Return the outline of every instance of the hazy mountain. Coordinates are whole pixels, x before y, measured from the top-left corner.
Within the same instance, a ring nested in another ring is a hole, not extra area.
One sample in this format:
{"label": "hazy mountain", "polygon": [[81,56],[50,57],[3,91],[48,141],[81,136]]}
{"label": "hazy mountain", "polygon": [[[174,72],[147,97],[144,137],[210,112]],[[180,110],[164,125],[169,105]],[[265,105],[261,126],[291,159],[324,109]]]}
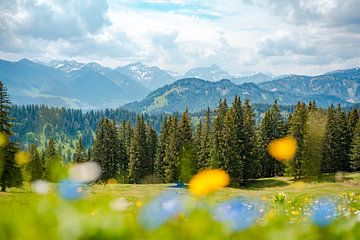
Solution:
{"label": "hazy mountain", "polygon": [[232,77],[230,79],[231,81],[237,84],[241,84],[246,82],[259,83],[267,81],[274,79],[274,76],[269,75],[262,73],[254,73],[256,74],[251,74],[242,76]]}
{"label": "hazy mountain", "polygon": [[242,100],[249,99],[254,103],[273,103],[276,99],[281,104],[285,105],[294,104],[301,99],[303,101],[316,100],[319,105],[327,105],[339,102],[346,103],[339,98],[333,96],[316,94],[307,96],[303,96],[289,92],[278,91],[274,92],[263,89],[253,83],[245,83],[238,85],[235,84],[229,80],[223,80],[216,82],[212,82],[194,78],[188,78],[179,80],[172,84],[163,87],[154,91],[141,101],[124,105],[123,108],[132,111],[145,112],[170,112],[183,111],[186,107],[191,111],[199,111],[208,107],[208,106],[212,108],[216,107],[220,98],[226,98],[230,104],[236,94],[240,96]]}
{"label": "hazy mountain", "polygon": [[44,104],[56,106],[91,108],[117,107],[122,104],[143,98],[149,91],[139,83],[122,75],[116,71],[109,68],[105,68],[94,64],[83,64],[72,61],[53,61],[47,65],[36,63],[26,59],[15,62],[0,60],[0,80],[4,82],[8,89],[13,103],[18,104]]}
{"label": "hazy mountain", "polygon": [[117,71],[128,77],[137,81],[146,87],[152,90],[156,89],[172,82],[176,79],[176,73],[166,71],[154,66],[150,67],[138,62],[136,63],[132,63],[125,66],[116,68]]}
{"label": "hazy mountain", "polygon": [[201,67],[192,69],[187,72],[183,77],[184,78],[195,78],[202,79],[210,81],[216,81],[224,79],[230,79],[231,77],[229,73],[221,69],[218,65],[214,64],[213,65],[206,67]]}
{"label": "hazy mountain", "polygon": [[354,69],[340,70],[331,72],[321,75],[312,77],[306,76],[293,75],[271,81],[260,83],[259,86],[263,89],[268,90],[274,92],[280,91],[285,92],[289,92],[300,95],[304,97],[310,96],[314,94],[319,94],[333,96],[337,97],[347,102],[353,103],[360,102],[360,68],[352,68]]}

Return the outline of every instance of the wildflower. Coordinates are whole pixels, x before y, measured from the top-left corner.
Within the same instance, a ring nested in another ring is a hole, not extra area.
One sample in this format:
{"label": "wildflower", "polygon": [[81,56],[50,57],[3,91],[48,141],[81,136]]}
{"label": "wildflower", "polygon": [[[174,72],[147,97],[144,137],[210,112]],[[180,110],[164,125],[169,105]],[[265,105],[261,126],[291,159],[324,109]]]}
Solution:
{"label": "wildflower", "polygon": [[217,169],[213,169],[215,170],[206,170],[202,171],[197,174],[190,180],[189,187],[190,192],[197,196],[203,196],[208,194],[228,185],[230,181],[229,175],[223,170]]}
{"label": "wildflower", "polygon": [[296,152],[297,148],[297,142],[295,138],[291,136],[287,136],[287,137],[276,139],[270,142],[268,146],[268,151],[270,155],[274,158],[279,161],[287,161],[291,160],[294,156]]}
{"label": "wildflower", "polygon": [[109,204],[111,205],[109,205],[112,210],[119,211],[123,211],[127,209],[130,205],[130,203],[124,198],[119,198],[114,200]]}
{"label": "wildflower", "polygon": [[214,212],[214,217],[215,219],[224,223],[229,226],[230,230],[236,231],[244,229],[249,227],[257,221],[263,214],[263,209],[261,206],[260,202],[254,201],[248,201],[244,199],[233,199],[219,205]]}
{"label": "wildflower", "polygon": [[183,195],[180,195],[173,191],[169,191],[164,193],[140,210],[139,221],[143,224],[145,228],[150,229],[154,229],[158,227],[169,219],[173,217],[178,215],[183,212],[185,208],[184,199]]}
{"label": "wildflower", "polygon": [[331,200],[326,198],[323,198],[318,200],[313,204],[312,209],[311,219],[313,223],[321,227],[327,226],[328,225],[335,219],[338,214],[337,207],[335,202]]}

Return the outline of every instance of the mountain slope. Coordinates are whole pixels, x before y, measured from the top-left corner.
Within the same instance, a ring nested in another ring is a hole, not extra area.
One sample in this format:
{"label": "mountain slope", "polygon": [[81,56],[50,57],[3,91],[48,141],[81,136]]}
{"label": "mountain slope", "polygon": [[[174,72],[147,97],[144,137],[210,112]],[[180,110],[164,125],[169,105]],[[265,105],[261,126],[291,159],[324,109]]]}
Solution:
{"label": "mountain slope", "polygon": [[93,108],[116,107],[122,104],[143,98],[149,91],[139,83],[124,76],[114,70],[101,67],[100,64],[96,70],[93,65],[87,65],[74,62],[62,63],[53,62],[53,66],[36,63],[26,59],[15,62],[0,60],[0,80],[4,82],[8,89],[13,103],[18,104],[45,104],[53,106],[57,106],[81,108]]}
{"label": "mountain slope", "polygon": [[294,75],[271,81],[258,84],[262,89],[267,90],[274,92],[281,91],[289,92],[307,97],[316,94],[329,95],[337,97],[347,102],[353,103],[360,102],[360,67],[351,69],[336,71],[313,77],[305,76]]}
{"label": "mountain slope", "polygon": [[227,79],[231,78],[230,74],[227,72],[221,69],[218,65],[214,64],[213,65],[206,67],[201,67],[192,69],[187,72],[183,77],[184,78],[195,78],[202,79],[210,81],[218,81],[223,79]]}
{"label": "mountain slope", "polygon": [[141,63],[137,62],[137,63],[128,64],[128,65],[121,67],[116,68],[117,71],[122,74],[128,77],[137,81],[146,87],[152,90],[156,89],[172,82],[175,80],[174,76],[173,76],[168,72],[160,69],[160,68],[153,66],[154,67],[149,67]]}
{"label": "mountain slope", "polygon": [[339,98],[332,96],[315,94],[307,97],[303,97],[300,95],[280,91],[274,92],[262,89],[254,83],[246,83],[239,85],[234,84],[229,80],[223,80],[216,82],[212,82],[194,78],[189,78],[187,79],[181,79],[170,85],[167,85],[150,93],[146,98],[139,102],[136,102],[124,105],[123,108],[131,111],[144,112],[170,112],[183,111],[186,107],[191,111],[199,111],[208,107],[215,108],[217,105],[220,98],[227,99],[230,104],[236,94],[240,96],[242,100],[249,99],[254,103],[273,103],[276,99],[281,104],[285,105],[294,104],[301,99],[303,101],[316,100],[319,105],[326,105],[339,102],[346,103]]}

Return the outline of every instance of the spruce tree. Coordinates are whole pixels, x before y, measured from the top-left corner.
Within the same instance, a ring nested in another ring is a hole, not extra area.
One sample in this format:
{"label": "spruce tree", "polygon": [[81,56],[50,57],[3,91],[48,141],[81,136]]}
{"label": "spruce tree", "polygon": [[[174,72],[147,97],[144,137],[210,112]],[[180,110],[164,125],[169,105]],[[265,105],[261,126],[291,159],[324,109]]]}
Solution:
{"label": "spruce tree", "polygon": [[323,153],[323,157],[321,165],[321,172],[334,172],[338,170],[339,168],[337,159],[338,143],[338,133],[337,126],[338,128],[336,113],[333,105],[332,105],[328,108],[327,113],[327,123],[325,133],[324,146]]}
{"label": "spruce tree", "polygon": [[284,121],[279,108],[277,102],[275,101],[271,108],[266,112],[265,112],[264,116],[260,125],[260,142],[262,174],[263,177],[268,177],[279,176],[283,175],[284,167],[282,163],[277,161],[269,155],[268,150],[268,145],[272,140],[284,137],[286,133]]}
{"label": "spruce tree", "polygon": [[352,109],[348,115],[348,124],[350,136],[351,140],[353,137],[353,136],[357,122],[359,121],[359,114],[357,110],[357,109],[353,108],[355,109]]}
{"label": "spruce tree", "polygon": [[352,170],[359,171],[360,169],[360,121],[358,121],[354,130],[350,153],[350,169]]}
{"label": "spruce tree", "polygon": [[[1,191],[5,192],[7,187],[17,186],[21,185],[22,181],[22,177],[20,169],[17,165],[15,161],[15,154],[18,149],[16,145],[8,140],[8,143],[4,146],[0,146],[0,175]],[[11,108],[11,104],[7,90],[3,83],[0,80],[0,133],[4,135],[4,137],[8,139],[12,134],[11,129],[12,125],[11,121],[13,120],[10,116]]]}
{"label": "spruce tree", "polygon": [[156,131],[152,127],[149,122],[147,122],[146,127],[146,136],[147,156],[147,165],[148,163],[147,169],[145,174],[148,175],[152,175],[154,172],[154,163],[155,163],[157,147],[158,139]]}
{"label": "spruce tree", "polygon": [[178,130],[179,128],[179,141],[180,155],[179,159],[180,169],[180,176],[181,180],[186,182],[189,181],[196,168],[196,166],[194,160],[195,157],[193,140],[192,133],[192,128],[187,108],[182,114],[182,116],[180,120]]}
{"label": "spruce tree", "polygon": [[147,154],[147,146],[146,129],[143,116],[138,116],[136,125],[131,139],[130,150],[130,156],[128,170],[128,179],[130,183],[139,183],[145,177],[148,172],[149,165],[148,161],[149,161]]}
{"label": "spruce tree", "polygon": [[165,152],[163,162],[164,160],[164,179],[166,183],[171,182],[178,181],[180,177],[180,170],[179,157],[181,148],[179,138],[179,136],[178,121],[176,116],[172,116],[169,120],[169,124],[168,137],[167,141],[165,145]]}
{"label": "spruce tree", "polygon": [[211,168],[224,168],[225,161],[224,160],[222,155],[222,151],[223,139],[224,139],[222,135],[224,123],[224,119],[228,108],[226,101],[226,98],[223,102],[220,98],[219,104],[216,110],[215,109],[216,114],[213,125],[211,133],[211,139],[212,143],[211,152],[211,157],[210,164]]}
{"label": "spruce tree", "polygon": [[211,150],[211,118],[210,114],[211,114],[210,108],[207,108],[207,110],[205,116],[205,121],[203,126],[202,129],[199,141],[199,147],[200,151],[198,154],[199,158],[198,159],[198,170],[203,169],[210,168],[211,166],[211,154],[210,156]]}
{"label": "spruce tree", "polygon": [[[289,131],[292,136],[296,139],[297,143],[297,148],[296,153],[294,157],[288,164],[288,172],[297,179],[303,176],[303,155],[304,143],[305,129],[307,117],[307,112],[305,104],[303,103],[298,102],[297,104],[294,112],[291,119]],[[311,105],[309,109],[313,109],[313,105]]]}
{"label": "spruce tree", "polygon": [[337,123],[338,129],[337,127],[339,139],[338,140],[339,145],[338,152],[339,150],[338,160],[339,170],[344,171],[349,171],[350,169],[350,159],[349,154],[350,156],[351,135],[346,114],[345,113],[340,104],[338,104],[338,106],[336,110],[337,114]]}
{"label": "spruce tree", "polygon": [[92,161],[92,157],[91,148],[89,147],[86,152],[86,156],[85,160],[88,161]]}
{"label": "spruce tree", "polygon": [[256,132],[256,128],[255,115],[253,111],[249,100],[247,99],[245,102],[245,108],[244,125],[243,130],[244,128],[244,164],[243,169],[244,167],[243,178],[246,179],[255,179],[261,176],[261,171],[258,153],[258,145]]}
{"label": "spruce tree", "polygon": [[85,161],[84,154],[84,150],[82,142],[82,138],[80,136],[79,140],[76,145],[76,150],[75,157],[74,161],[78,163],[84,162]]}
{"label": "spruce tree", "polygon": [[58,151],[54,138],[50,138],[47,147],[45,151],[45,166],[44,177],[49,181],[56,182],[63,175],[62,162],[61,156]]}
{"label": "spruce tree", "polygon": [[321,164],[323,157],[324,142],[327,120],[326,112],[321,109],[313,108],[308,107],[307,119],[305,124],[304,145],[302,152],[303,161],[302,166],[302,176],[315,176],[319,175],[320,171]]}
{"label": "spruce tree", "polygon": [[158,144],[157,148],[155,161],[154,165],[154,169],[155,175],[159,177],[162,181],[165,181],[164,164],[164,160],[166,144],[168,140],[169,125],[168,118],[165,116],[162,123],[159,136]]}
{"label": "spruce tree", "polygon": [[31,159],[28,166],[30,173],[30,180],[33,181],[38,180],[43,178],[43,163],[41,160],[41,158],[38,150],[36,145],[35,144],[31,144],[30,149]]}

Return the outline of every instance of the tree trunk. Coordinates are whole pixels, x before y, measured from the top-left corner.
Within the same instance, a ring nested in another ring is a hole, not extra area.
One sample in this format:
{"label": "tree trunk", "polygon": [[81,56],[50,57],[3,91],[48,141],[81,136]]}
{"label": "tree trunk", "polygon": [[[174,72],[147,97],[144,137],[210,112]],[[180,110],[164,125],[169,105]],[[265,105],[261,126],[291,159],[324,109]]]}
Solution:
{"label": "tree trunk", "polygon": [[4,183],[2,183],[1,186],[1,192],[5,192],[6,191],[6,187]]}

